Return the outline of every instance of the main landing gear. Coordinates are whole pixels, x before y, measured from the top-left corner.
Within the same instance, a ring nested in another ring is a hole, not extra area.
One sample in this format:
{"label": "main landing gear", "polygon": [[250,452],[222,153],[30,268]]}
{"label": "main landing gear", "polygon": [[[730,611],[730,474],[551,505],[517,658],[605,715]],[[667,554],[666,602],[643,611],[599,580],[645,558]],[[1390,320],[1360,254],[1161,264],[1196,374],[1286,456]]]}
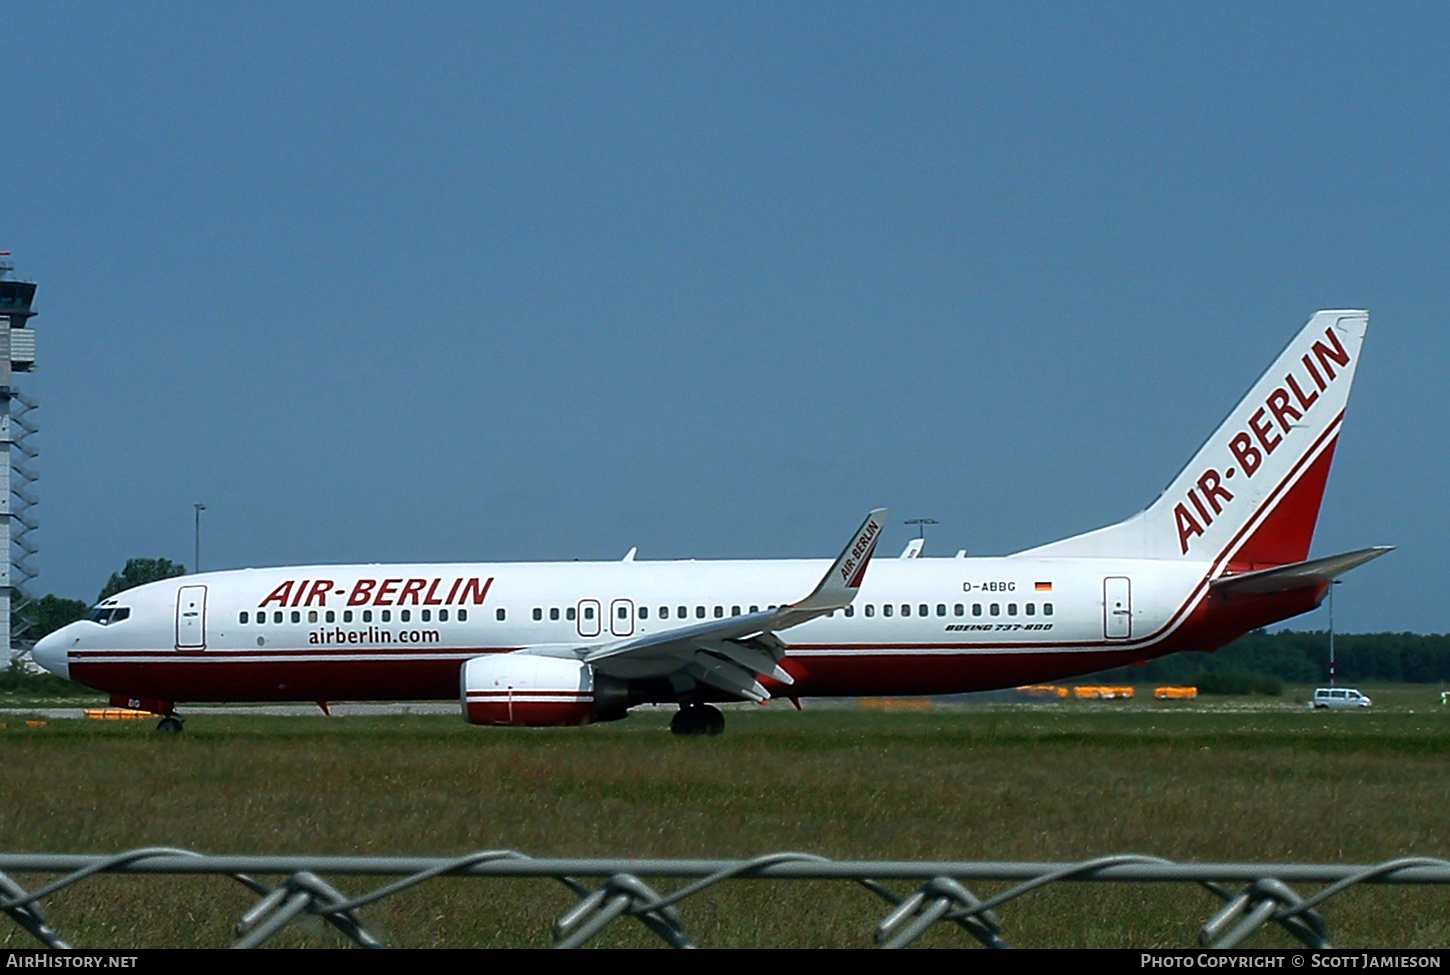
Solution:
{"label": "main landing gear", "polygon": [[169,735],[173,735],[181,733],[184,727],[183,720],[180,716],[173,714],[169,714],[161,717],[157,727],[157,731]]}
{"label": "main landing gear", "polygon": [[679,736],[718,735],[723,732],[725,724],[724,717],[720,710],[710,705],[684,704],[671,720],[671,732]]}

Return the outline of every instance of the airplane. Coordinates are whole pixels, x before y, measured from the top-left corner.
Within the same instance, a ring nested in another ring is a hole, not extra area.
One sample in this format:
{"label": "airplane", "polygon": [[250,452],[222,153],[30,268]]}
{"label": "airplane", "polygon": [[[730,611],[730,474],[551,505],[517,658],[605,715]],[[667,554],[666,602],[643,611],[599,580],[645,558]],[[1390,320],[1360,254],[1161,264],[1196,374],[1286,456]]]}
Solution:
{"label": "airplane", "polygon": [[1391,550],[1381,546],[1310,560],[1309,549],[1368,321],[1365,311],[1328,309],[1315,314],[1152,505],[1122,522],[998,558],[927,558],[911,545],[900,559],[871,559],[886,527],[886,509],[872,510],[835,560],[635,561],[635,550],[616,562],[308,566],[211,572],[146,584],[99,602],[87,617],[41,639],[32,652],[37,663],[61,677],[110,693],[112,704],[156,713],[162,730],[181,731],[178,701],[303,701],[372,700],[457,699],[468,723],[515,726],[580,725],[623,718],[636,704],[679,704],[670,728],[679,735],[719,734],[725,722],[717,703],[811,696],[937,695],[1017,686],[1089,673],[1183,650],[1212,650],[1251,630],[1315,609],[1336,577]]}

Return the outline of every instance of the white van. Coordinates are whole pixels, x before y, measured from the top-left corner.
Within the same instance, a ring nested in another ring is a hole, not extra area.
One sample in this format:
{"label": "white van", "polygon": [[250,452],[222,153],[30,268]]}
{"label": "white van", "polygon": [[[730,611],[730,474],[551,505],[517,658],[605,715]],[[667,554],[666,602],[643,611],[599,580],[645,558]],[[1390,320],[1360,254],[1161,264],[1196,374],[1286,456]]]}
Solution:
{"label": "white van", "polygon": [[1371,706],[1372,700],[1355,689],[1339,688],[1318,688],[1314,692],[1311,702],[1311,706],[1316,709],[1327,708],[1340,708],[1367,707]]}

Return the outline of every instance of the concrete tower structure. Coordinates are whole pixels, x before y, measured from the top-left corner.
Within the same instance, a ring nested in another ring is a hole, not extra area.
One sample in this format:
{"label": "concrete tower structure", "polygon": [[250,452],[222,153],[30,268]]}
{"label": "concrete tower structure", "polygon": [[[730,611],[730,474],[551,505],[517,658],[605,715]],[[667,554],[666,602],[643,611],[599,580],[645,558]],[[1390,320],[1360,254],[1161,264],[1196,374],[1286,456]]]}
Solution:
{"label": "concrete tower structure", "polygon": [[32,601],[25,587],[37,574],[31,560],[37,550],[32,534],[38,526],[31,510],[37,501],[34,491],[35,473],[29,464],[38,454],[29,440],[37,431],[30,415],[39,405],[14,387],[15,374],[30,372],[35,362],[35,333],[29,327],[36,284],[8,278],[13,269],[8,252],[0,252],[0,452],[0,576],[0,631],[7,644],[7,661],[23,656],[31,645],[25,634],[32,623],[25,611]]}

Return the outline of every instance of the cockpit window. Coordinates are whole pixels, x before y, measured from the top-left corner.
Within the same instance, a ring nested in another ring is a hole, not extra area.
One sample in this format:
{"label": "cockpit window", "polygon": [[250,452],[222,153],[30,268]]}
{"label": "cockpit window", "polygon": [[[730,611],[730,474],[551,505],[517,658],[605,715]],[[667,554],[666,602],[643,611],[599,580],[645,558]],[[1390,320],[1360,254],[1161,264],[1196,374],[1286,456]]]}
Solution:
{"label": "cockpit window", "polygon": [[128,618],[130,614],[130,607],[108,606],[97,606],[88,614],[87,619],[105,625],[122,621]]}

